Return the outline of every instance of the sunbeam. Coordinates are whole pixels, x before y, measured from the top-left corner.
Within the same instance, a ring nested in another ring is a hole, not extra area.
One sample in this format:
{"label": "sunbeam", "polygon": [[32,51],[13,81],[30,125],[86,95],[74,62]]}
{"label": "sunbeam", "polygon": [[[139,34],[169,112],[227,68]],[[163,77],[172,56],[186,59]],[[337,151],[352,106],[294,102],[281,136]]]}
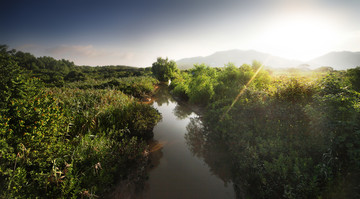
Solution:
{"label": "sunbeam", "polygon": [[227,115],[228,113],[234,105],[238,100],[239,98],[244,92],[250,84],[256,77],[257,75],[262,69],[266,63],[270,60],[271,56],[268,56],[265,61],[258,69],[252,77],[247,83],[240,91],[239,93],[234,100],[230,106],[227,110],[221,117],[220,121],[222,121],[226,114]]}

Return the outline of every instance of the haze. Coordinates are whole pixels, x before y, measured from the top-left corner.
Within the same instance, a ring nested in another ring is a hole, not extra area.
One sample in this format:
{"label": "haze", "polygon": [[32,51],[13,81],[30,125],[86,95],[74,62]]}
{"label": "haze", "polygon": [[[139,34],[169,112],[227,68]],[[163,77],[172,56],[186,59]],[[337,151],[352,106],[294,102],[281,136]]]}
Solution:
{"label": "haze", "polygon": [[290,59],[305,61],[332,51],[360,51],[360,5],[360,1],[350,0],[241,0],[162,0],[148,1],[144,0],[128,1],[98,1],[86,0],[74,1],[66,0],[40,1],[10,1],[2,2],[2,11],[0,15],[1,30],[0,35],[0,44],[6,44],[15,49],[32,53],[37,56],[51,56],[59,59],[63,58],[71,60],[80,65],[126,65],[142,67],[150,66],[159,56],[168,57],[176,60],[186,57],[205,56],[217,51],[233,49],[247,50],[251,49]]}

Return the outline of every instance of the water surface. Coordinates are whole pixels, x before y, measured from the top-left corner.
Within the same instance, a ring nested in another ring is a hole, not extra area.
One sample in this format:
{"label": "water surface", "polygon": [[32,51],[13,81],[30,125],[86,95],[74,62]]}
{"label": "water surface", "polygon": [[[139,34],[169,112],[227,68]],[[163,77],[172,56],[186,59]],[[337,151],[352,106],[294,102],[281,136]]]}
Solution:
{"label": "water surface", "polygon": [[[155,101],[153,105],[162,115],[163,119],[154,127],[154,138],[155,142],[152,154],[153,167],[149,172],[149,178],[146,184],[145,188],[141,194],[143,198],[154,198],[158,199],[167,198],[235,198],[231,182],[221,179],[221,173],[215,173],[216,169],[210,167],[205,162],[197,148],[195,141],[202,139],[197,137],[196,128],[201,128],[201,124],[197,114],[196,114],[186,105],[177,103],[169,94],[166,87],[160,89],[155,97]],[[200,142],[198,147],[201,148]]]}
{"label": "water surface", "polygon": [[107,198],[124,198],[147,199],[213,199],[227,199],[236,198],[231,180],[230,171],[231,162],[228,157],[226,151],[216,139],[208,140],[199,117],[189,105],[176,102],[170,95],[167,87],[164,86],[159,89],[154,97],[152,106],[156,108],[161,114],[163,119],[154,127],[154,138],[149,144],[150,154],[149,158],[151,161],[149,168],[145,169],[149,178],[143,182],[142,177],[138,178],[132,174],[132,178],[141,180],[129,180],[121,181]]}

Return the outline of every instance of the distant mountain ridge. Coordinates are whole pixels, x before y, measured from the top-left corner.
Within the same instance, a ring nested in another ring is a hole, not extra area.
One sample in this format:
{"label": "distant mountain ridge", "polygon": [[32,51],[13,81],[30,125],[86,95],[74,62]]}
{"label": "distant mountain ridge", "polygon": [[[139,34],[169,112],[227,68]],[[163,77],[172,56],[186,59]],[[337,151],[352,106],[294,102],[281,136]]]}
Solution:
{"label": "distant mountain ridge", "polygon": [[176,61],[179,68],[182,69],[187,69],[193,67],[194,64],[199,64],[204,63],[210,66],[215,67],[222,67],[227,63],[231,62],[238,66],[246,63],[251,64],[254,59],[261,62],[267,66],[275,68],[290,68],[306,66],[313,68],[324,66],[329,66],[335,68],[333,69],[341,70],[355,67],[360,65],[360,52],[351,52],[347,51],[337,52],[332,52],[311,60],[306,62],[295,60],[287,59],[276,56],[269,54],[260,52],[253,50],[230,50],[226,51],[220,51],[208,56],[200,57],[202,56],[196,57],[186,58]]}
{"label": "distant mountain ridge", "polygon": [[360,52],[341,51],[339,52],[331,52],[316,58],[309,61],[308,62],[309,65],[318,67],[321,66],[329,66],[339,70],[344,69],[354,68],[355,67],[360,66]]}

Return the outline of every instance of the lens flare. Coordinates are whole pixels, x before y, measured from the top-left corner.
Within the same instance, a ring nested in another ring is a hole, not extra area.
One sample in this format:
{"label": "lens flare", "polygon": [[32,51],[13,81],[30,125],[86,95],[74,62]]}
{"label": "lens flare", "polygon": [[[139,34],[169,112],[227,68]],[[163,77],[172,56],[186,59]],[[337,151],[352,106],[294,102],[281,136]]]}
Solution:
{"label": "lens flare", "polygon": [[231,110],[234,105],[238,100],[240,97],[245,91],[252,81],[256,78],[257,74],[261,71],[266,63],[270,60],[271,56],[268,56],[263,64],[262,64],[251,78],[241,90],[225,113],[222,115],[220,121],[222,121],[225,116],[226,115],[227,115],[230,110]]}

